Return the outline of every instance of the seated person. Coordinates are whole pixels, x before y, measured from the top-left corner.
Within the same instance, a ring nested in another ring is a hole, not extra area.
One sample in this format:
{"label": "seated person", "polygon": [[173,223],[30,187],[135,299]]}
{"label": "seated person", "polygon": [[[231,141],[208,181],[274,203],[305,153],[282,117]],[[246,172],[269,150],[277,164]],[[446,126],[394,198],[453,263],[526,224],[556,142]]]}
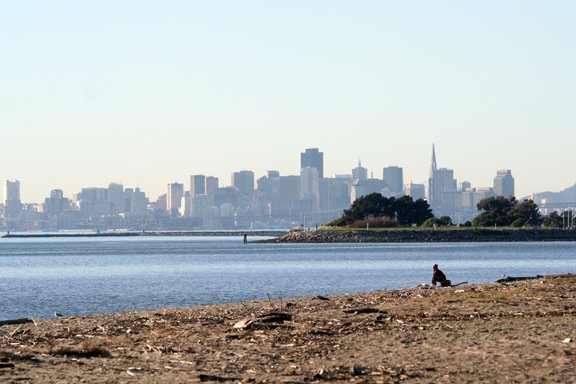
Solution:
{"label": "seated person", "polygon": [[438,264],[434,264],[432,270],[432,285],[436,287],[436,283],[440,283],[440,286],[451,286],[451,281],[447,279],[445,274],[440,270],[438,268]]}

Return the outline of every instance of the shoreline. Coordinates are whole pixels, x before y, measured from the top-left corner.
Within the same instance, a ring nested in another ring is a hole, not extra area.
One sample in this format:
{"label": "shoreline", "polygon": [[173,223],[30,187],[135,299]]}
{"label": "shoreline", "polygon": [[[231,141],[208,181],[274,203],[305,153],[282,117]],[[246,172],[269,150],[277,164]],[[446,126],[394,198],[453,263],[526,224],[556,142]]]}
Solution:
{"label": "shoreline", "polygon": [[119,382],[133,383],[182,382],[290,383],[351,382],[373,383],[405,382],[409,383],[432,382],[440,383],[461,382],[574,382],[573,360],[576,353],[576,275],[570,274],[432,289],[416,288],[288,299],[275,298],[265,301],[137,311],[81,317],[64,317],[0,327],[0,379],[7,382]]}
{"label": "shoreline", "polygon": [[339,230],[324,228],[313,230],[293,230],[286,234],[272,239],[253,241],[257,243],[357,243],[380,242],[390,243],[441,242],[531,242],[554,241],[576,241],[576,231],[572,229],[543,229],[539,228],[529,229],[507,229],[467,228],[405,229],[372,230],[368,229],[349,229]]}
{"label": "shoreline", "polygon": [[235,236],[242,237],[245,233],[249,237],[270,237],[270,239],[249,240],[250,243],[353,243],[376,242],[392,243],[407,242],[413,243],[438,242],[530,242],[553,241],[576,241],[576,229],[559,229],[537,228],[524,229],[494,228],[435,228],[427,229],[419,228],[409,229],[399,228],[375,230],[371,229],[334,229],[323,227],[316,229],[268,230],[234,231],[133,231],[68,233],[64,232],[36,233],[7,233],[0,237],[9,239],[28,238],[71,238],[132,237],[231,237]]}

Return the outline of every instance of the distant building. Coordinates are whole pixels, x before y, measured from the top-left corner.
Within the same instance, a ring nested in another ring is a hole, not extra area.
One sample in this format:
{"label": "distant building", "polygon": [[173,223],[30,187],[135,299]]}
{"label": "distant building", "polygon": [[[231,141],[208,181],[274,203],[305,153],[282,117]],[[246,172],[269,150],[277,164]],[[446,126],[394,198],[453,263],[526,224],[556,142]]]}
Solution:
{"label": "distant building", "polygon": [[191,176],[190,177],[190,196],[193,197],[199,195],[205,195],[206,193],[206,176],[204,175],[193,175]]}
{"label": "distant building", "polygon": [[191,200],[190,191],[184,191],[183,197],[182,197],[181,201],[181,205],[179,211],[179,215],[182,217],[189,218],[191,215]]}
{"label": "distant building", "polygon": [[318,148],[307,148],[304,153],[301,153],[300,160],[300,168],[302,169],[308,167],[317,169],[318,174],[318,178],[323,178],[324,176],[323,157],[323,153],[318,150]]}
{"label": "distant building", "polygon": [[404,187],[403,178],[403,168],[396,166],[390,166],[383,169],[383,178],[384,184],[388,186],[391,195],[397,197],[401,197],[403,194],[403,185]]}
{"label": "distant building", "polygon": [[124,189],[122,184],[114,183],[110,183],[108,189],[108,199],[112,205],[112,210],[113,214],[117,214],[121,212],[125,212],[124,207]]}
{"label": "distant building", "polygon": [[304,213],[319,211],[319,202],[320,198],[319,187],[319,173],[316,167],[307,166],[301,169],[300,180],[300,192],[301,208]]}
{"label": "distant building", "polygon": [[237,201],[235,207],[240,211],[240,215],[246,223],[250,223],[254,205],[255,180],[254,171],[244,170],[238,172],[234,172],[232,178],[232,186],[236,189],[237,197]]}
{"label": "distant building", "polygon": [[130,199],[130,212],[134,215],[146,215],[148,212],[149,199],[145,196],[147,195],[137,187],[132,193]]}
{"label": "distant building", "polygon": [[23,208],[20,197],[20,184],[19,180],[13,181],[6,180],[5,185],[5,189],[4,193],[5,199],[5,218],[8,229],[12,228],[14,226],[18,226],[18,222],[20,217],[22,213]]}
{"label": "distant building", "polygon": [[499,170],[494,180],[494,187],[493,185],[494,193],[498,196],[502,196],[508,198],[515,195],[515,190],[514,179],[511,173],[511,170]]}
{"label": "distant building", "polygon": [[257,180],[256,196],[255,201],[255,215],[262,218],[270,219],[273,215],[272,208],[278,204],[279,199],[280,177],[280,173],[275,170],[270,170],[265,176],[261,177]]}
{"label": "distant building", "polygon": [[76,200],[78,203],[80,211],[83,216],[93,218],[104,216],[112,215],[112,204],[108,199],[108,188],[94,188],[83,188],[76,196]]}
{"label": "distant building", "polygon": [[362,166],[360,160],[357,167],[352,170],[352,176],[353,182],[368,180],[368,172],[367,168],[363,167]]}
{"label": "distant building", "polygon": [[351,188],[351,202],[353,202],[359,198],[368,195],[372,193],[378,193],[382,194],[385,188],[385,184],[383,180],[370,178],[362,181],[358,181],[353,184]]}
{"label": "distant building", "polygon": [[278,216],[290,219],[295,219],[298,217],[297,206],[297,202],[300,197],[300,176],[292,175],[287,176],[281,176],[279,182],[279,195],[277,204],[273,204],[272,209],[273,216]]}
{"label": "distant building", "polygon": [[242,195],[249,195],[251,196],[254,192],[254,181],[255,179],[253,171],[245,170],[242,171],[234,172],[232,176],[232,184],[238,191]]}
{"label": "distant building", "polygon": [[423,184],[417,184],[410,182],[410,183],[405,185],[404,190],[404,194],[410,196],[415,201],[419,199],[425,199],[425,185]]}
{"label": "distant building", "polygon": [[337,177],[335,178],[328,178],[320,179],[319,184],[320,206],[320,211],[326,214],[325,217],[332,218],[339,216],[342,212],[342,210],[350,207],[351,181],[349,177]]}
{"label": "distant building", "polygon": [[171,183],[167,185],[166,206],[169,215],[173,217],[178,217],[181,205],[182,199],[184,195],[184,188],[183,184],[179,183]]}
{"label": "distant building", "polygon": [[450,216],[454,221],[456,212],[460,210],[462,206],[462,199],[461,192],[457,190],[457,182],[454,178],[453,170],[445,168],[437,168],[435,149],[433,145],[432,152],[432,156],[428,186],[428,202],[435,216]]}
{"label": "distant building", "polygon": [[206,179],[206,194],[212,196],[216,193],[216,191],[219,187],[219,179],[216,177],[211,176],[207,176]]}
{"label": "distant building", "polygon": [[50,192],[50,197],[46,198],[42,206],[42,212],[48,215],[54,215],[61,212],[71,210],[71,203],[69,199],[64,197],[63,191],[59,189],[55,189]]}

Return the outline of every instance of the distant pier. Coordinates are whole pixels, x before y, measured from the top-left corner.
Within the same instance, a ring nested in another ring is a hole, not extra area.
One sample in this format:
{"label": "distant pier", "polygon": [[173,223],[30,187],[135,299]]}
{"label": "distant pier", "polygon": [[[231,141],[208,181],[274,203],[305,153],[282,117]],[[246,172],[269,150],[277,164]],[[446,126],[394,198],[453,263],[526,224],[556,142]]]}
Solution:
{"label": "distant pier", "polygon": [[78,232],[68,233],[64,232],[42,233],[8,233],[2,236],[2,238],[57,238],[90,237],[150,237],[175,236],[202,237],[213,236],[217,237],[232,236],[243,237],[245,233],[248,237],[252,236],[263,237],[275,237],[287,234],[288,230],[262,230],[258,231],[142,231],[138,232],[134,231],[122,232]]}

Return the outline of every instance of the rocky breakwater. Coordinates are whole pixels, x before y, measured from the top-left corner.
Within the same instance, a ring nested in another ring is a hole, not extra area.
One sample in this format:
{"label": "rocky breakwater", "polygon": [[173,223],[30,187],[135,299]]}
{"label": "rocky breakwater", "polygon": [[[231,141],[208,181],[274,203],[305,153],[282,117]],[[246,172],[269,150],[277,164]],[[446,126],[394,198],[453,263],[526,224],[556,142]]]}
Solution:
{"label": "rocky breakwater", "polygon": [[576,241],[576,231],[559,229],[477,229],[469,228],[431,229],[427,230],[421,229],[360,230],[334,230],[321,228],[316,230],[293,230],[286,234],[272,239],[262,240],[256,242],[275,243],[351,243],[374,242],[487,242],[504,241],[513,242],[522,241],[526,242],[533,241]]}

